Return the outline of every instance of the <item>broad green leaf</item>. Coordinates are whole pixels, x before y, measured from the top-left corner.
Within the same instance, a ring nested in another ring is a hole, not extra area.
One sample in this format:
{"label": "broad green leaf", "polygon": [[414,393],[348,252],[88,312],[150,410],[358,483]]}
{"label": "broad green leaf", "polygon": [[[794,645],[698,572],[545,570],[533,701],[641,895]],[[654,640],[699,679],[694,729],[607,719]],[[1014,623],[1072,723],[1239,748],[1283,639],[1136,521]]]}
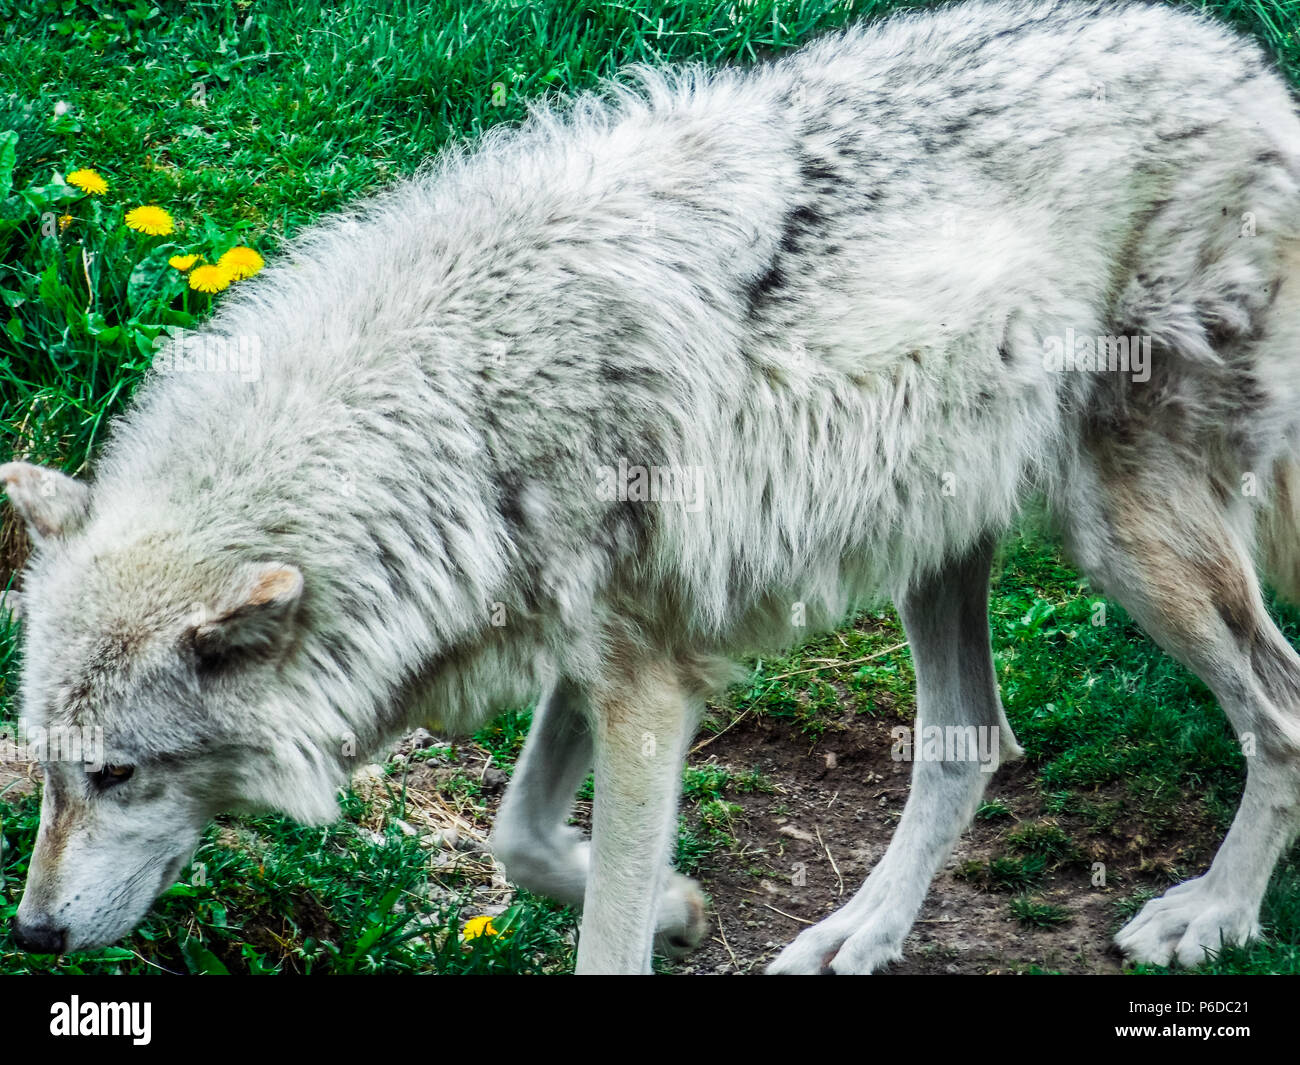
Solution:
{"label": "broad green leaf", "polygon": [[137,314],[162,295],[170,270],[165,260],[159,257],[151,256],[136,264],[129,276],[127,288],[127,303],[131,311]]}
{"label": "broad green leaf", "polygon": [[181,946],[181,950],[187,965],[191,972],[196,974],[217,975],[229,975],[229,971],[225,964],[197,939],[186,939]]}

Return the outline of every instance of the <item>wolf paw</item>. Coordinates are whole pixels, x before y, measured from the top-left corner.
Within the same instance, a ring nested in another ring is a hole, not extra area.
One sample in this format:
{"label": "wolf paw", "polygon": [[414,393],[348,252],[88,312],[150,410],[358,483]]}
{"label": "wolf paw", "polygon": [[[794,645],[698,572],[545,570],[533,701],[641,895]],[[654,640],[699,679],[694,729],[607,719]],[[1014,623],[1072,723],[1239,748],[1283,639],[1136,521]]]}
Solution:
{"label": "wolf paw", "polygon": [[831,973],[830,963],[848,936],[849,930],[836,923],[834,916],[800,933],[768,966],[765,972],[769,975],[815,975]]}
{"label": "wolf paw", "polygon": [[831,962],[831,969],[837,975],[869,975],[900,959],[903,953],[902,947],[909,929],[906,923],[900,926],[889,913],[883,913],[860,928],[846,940]]}
{"label": "wolf paw", "polygon": [[1165,966],[1177,963],[1188,968],[1207,961],[1207,951],[1218,951],[1227,943],[1243,944],[1259,935],[1256,910],[1215,897],[1204,885],[1204,877],[1175,886],[1159,898],[1149,901],[1137,916],[1116,935],[1115,941],[1129,961]]}
{"label": "wolf paw", "polygon": [[895,910],[882,907],[863,920],[837,914],[802,932],[767,968],[768,975],[808,974],[867,975],[900,958],[909,926]]}
{"label": "wolf paw", "polygon": [[697,882],[674,872],[669,879],[660,902],[654,951],[665,957],[678,957],[690,952],[702,941],[708,926],[706,897]]}

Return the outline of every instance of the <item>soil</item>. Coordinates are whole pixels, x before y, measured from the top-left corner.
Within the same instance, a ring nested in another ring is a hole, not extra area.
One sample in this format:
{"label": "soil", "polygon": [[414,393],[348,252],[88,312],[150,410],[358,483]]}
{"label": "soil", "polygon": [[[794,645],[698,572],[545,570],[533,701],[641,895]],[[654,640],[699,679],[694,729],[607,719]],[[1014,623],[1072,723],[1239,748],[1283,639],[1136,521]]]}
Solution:
{"label": "soil", "polygon": [[[1066,815],[1046,818],[1032,768],[1020,760],[996,772],[984,798],[1004,803],[1011,815],[973,823],[936,879],[904,948],[904,958],[885,971],[906,974],[1012,974],[1038,969],[1064,973],[1119,973],[1122,959],[1110,941],[1122,922],[1115,905],[1141,887],[1159,894],[1180,871],[1203,869],[1213,852],[1218,832],[1194,797],[1187,796],[1166,840],[1121,817],[1100,830],[1093,821]],[[694,764],[710,759],[738,771],[758,768],[777,790],[726,795],[743,809],[732,829],[736,844],[729,854],[717,854],[699,878],[712,902],[710,936],[698,950],[673,968],[680,973],[756,973],[805,927],[830,914],[850,898],[887,847],[908,795],[911,765],[891,759],[890,720],[858,716],[818,740],[803,736],[787,723],[761,718],[744,719],[699,750]],[[1026,926],[1013,915],[1009,904],[1017,892],[994,890],[980,876],[960,875],[965,866],[1016,853],[1006,837],[1024,824],[1054,824],[1070,837],[1076,853],[1047,870],[1029,896],[1068,911],[1068,922],[1049,927]],[[1106,887],[1093,886],[1093,862],[1105,862]],[[1116,801],[1117,796],[1090,796],[1095,802]]]}

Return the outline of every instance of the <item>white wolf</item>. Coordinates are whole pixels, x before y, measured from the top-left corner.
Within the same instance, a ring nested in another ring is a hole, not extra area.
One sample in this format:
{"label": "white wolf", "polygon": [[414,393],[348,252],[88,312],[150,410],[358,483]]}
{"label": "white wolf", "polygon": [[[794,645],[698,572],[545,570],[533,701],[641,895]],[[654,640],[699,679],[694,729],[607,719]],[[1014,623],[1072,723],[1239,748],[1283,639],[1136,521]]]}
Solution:
{"label": "white wolf", "polygon": [[[124,935],[181,868],[215,812],[272,807],[309,823],[332,818],[354,759],[417,722],[459,731],[540,695],[539,713],[494,831],[497,852],[518,883],[581,907],[580,971],[646,971],[657,932],[664,949],[689,948],[705,930],[701,891],[668,868],[682,760],[702,701],[729,679],[734,657],[834,623],[872,596],[893,595],[913,647],[922,724],[1000,729],[1002,758],[1018,752],[998,701],[985,614],[990,551],[1030,495],[1045,496],[1079,564],[1208,685],[1253,750],[1242,806],[1210,871],[1150,902],[1117,938],[1132,959],[1186,963],[1257,933],[1259,904],[1277,857],[1300,828],[1300,660],[1264,610],[1255,553],[1285,589],[1300,586],[1294,465],[1300,419],[1300,119],[1284,84],[1254,44],[1198,15],[1134,3],[972,3],[853,29],[751,70],[653,72],[444,157],[427,174],[312,232],[220,309],[205,334],[261,355],[256,374],[164,361],[115,428],[89,485],[19,462],[0,471],[38,546],[25,578],[24,716],[32,726],[102,726],[107,766],[47,763],[41,827],[15,928],[29,950],[90,948]],[[772,964],[776,972],[870,973],[897,957],[935,871],[968,819],[989,776],[976,761],[920,761],[895,839],[851,903],[797,938]],[[564,826],[577,785],[594,764],[596,790],[590,846]]]}

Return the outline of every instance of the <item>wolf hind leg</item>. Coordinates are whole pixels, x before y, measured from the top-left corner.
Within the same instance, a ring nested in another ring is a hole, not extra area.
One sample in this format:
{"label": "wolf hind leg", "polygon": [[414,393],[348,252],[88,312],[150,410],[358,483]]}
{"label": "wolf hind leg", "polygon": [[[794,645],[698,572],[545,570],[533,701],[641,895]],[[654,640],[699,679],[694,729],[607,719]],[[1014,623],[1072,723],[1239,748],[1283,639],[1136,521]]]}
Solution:
{"label": "wolf hind leg", "polygon": [[917,740],[928,727],[953,728],[966,734],[983,729],[989,758],[983,763],[968,750],[969,757],[914,762],[911,790],[899,824],[885,854],[851,901],[830,917],[803,932],[768,968],[769,974],[808,973],[866,974],[901,957],[903,943],[927,894],[931,880],[971,818],[998,762],[1021,754],[1002,711],[993,668],[987,613],[988,583],[993,547],[983,542],[967,555],[919,582],[897,603],[912,651],[917,680]]}
{"label": "wolf hind leg", "polygon": [[1060,508],[1075,561],[1121,603],[1162,648],[1197,674],[1214,693],[1247,754],[1247,780],[1242,801],[1227,836],[1205,875],[1177,886],[1147,904],[1115,937],[1128,959],[1151,964],[1199,964],[1225,943],[1243,943],[1259,934],[1258,911],[1276,861],[1300,828],[1300,660],[1266,612],[1244,530],[1224,492],[1215,490],[1210,469],[1199,469],[1154,434],[1124,443],[1092,442]]}
{"label": "wolf hind leg", "polygon": [[[590,845],[576,826],[566,825],[575,794],[593,765],[593,748],[586,694],[573,683],[562,679],[537,708],[523,752],[496,818],[490,846],[512,881],[529,890],[580,909],[586,893],[590,861]],[[706,928],[705,898],[696,881],[669,871],[660,897],[657,920],[656,950],[668,956],[682,954],[697,946]]]}

